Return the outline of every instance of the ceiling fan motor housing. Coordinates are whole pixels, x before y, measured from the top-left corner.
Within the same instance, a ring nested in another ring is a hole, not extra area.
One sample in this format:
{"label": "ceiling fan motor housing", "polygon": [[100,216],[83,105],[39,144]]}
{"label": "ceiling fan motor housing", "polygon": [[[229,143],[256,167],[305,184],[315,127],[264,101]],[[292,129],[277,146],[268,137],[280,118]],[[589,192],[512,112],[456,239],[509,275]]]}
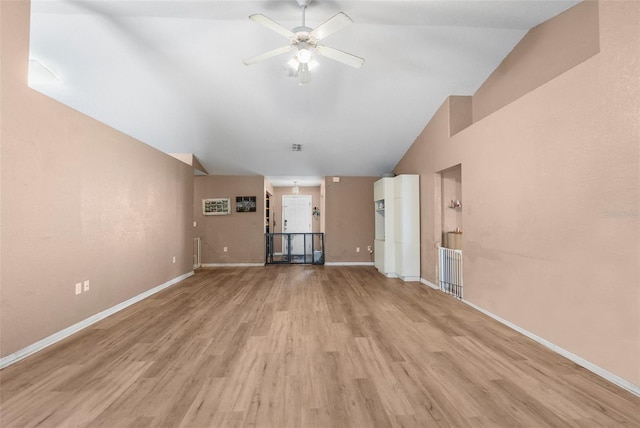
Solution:
{"label": "ceiling fan motor housing", "polygon": [[313,30],[307,27],[298,27],[292,30],[295,34],[291,39],[291,44],[299,46],[302,45],[316,48],[317,40],[309,33]]}

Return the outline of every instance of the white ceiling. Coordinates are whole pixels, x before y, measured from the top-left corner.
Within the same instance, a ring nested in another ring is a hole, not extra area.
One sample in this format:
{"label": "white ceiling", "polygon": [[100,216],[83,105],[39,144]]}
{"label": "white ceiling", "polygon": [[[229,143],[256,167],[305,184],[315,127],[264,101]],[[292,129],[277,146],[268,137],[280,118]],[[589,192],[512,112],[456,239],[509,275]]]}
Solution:
{"label": "white ceiling", "polygon": [[[492,1],[472,0],[312,1],[306,12],[306,25],[313,28],[340,11],[350,16],[355,23],[323,40],[323,44],[364,57],[367,62],[358,70],[323,57],[316,58],[320,65],[312,71],[312,83],[300,87],[285,65],[294,52],[246,67],[241,60],[289,43],[282,36],[248,19],[249,14],[262,13],[290,29],[301,25],[301,12],[296,1],[184,0],[94,1],[32,0],[31,57],[41,62],[60,78],[60,83],[30,83],[33,88],[167,153],[193,153],[211,174],[256,174],[274,177],[274,182],[307,182],[307,176],[358,175],[378,176],[391,171],[448,95],[472,95],[528,30],[578,2],[566,0],[512,0]],[[290,151],[293,143],[304,145],[301,152]]]}

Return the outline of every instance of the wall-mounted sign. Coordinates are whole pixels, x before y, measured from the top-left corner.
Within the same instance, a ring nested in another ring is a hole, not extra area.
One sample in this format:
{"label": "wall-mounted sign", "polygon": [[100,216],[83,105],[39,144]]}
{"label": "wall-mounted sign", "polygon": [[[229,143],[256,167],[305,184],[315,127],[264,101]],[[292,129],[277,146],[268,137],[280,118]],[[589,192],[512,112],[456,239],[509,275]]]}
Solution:
{"label": "wall-mounted sign", "polygon": [[203,215],[226,215],[230,214],[230,198],[214,198],[210,199],[202,199]]}
{"label": "wall-mounted sign", "polygon": [[256,212],[256,196],[237,196],[236,199],[236,212]]}

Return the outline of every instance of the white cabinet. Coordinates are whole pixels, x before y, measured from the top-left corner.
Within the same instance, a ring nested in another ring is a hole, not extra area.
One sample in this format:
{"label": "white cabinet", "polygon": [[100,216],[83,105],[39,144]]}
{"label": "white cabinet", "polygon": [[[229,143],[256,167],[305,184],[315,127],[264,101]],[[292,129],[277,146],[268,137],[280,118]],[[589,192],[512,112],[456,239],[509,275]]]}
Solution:
{"label": "white cabinet", "polygon": [[419,175],[400,175],[392,178],[383,178],[374,183],[375,235],[375,266],[380,272],[389,277],[398,277],[406,281],[420,281],[420,226]]}
{"label": "white cabinet", "polygon": [[393,198],[393,178],[384,178],[374,183],[375,234],[374,253],[374,264],[379,271],[386,275],[393,273],[395,271],[394,264],[394,248],[393,250],[394,234],[393,221],[394,221]]}

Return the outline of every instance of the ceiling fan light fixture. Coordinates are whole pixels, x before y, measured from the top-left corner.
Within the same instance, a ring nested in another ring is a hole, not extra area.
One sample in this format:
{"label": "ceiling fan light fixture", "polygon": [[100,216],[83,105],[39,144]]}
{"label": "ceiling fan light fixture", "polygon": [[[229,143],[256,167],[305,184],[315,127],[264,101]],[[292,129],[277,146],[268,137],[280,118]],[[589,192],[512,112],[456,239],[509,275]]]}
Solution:
{"label": "ceiling fan light fixture", "polygon": [[[291,68],[288,72],[288,76],[297,76],[301,85],[308,83],[311,77],[310,72],[313,68],[315,54],[329,58],[358,69],[364,64],[364,59],[343,51],[319,44],[318,42],[349,25],[353,22],[345,13],[340,12],[313,29],[305,26],[305,9],[311,0],[296,0],[302,10],[302,26],[289,30],[271,19],[261,14],[254,14],[249,16],[250,19],[286,37],[289,41],[288,45],[248,58],[243,61],[247,66],[296,49],[296,55],[288,63]],[[314,54],[310,53],[312,48],[314,50]]]}
{"label": "ceiling fan light fixture", "polygon": [[299,62],[304,64],[308,64],[310,62],[311,58],[311,53],[309,49],[307,49],[306,43],[300,43],[301,46],[299,48],[297,57]]}
{"label": "ceiling fan light fixture", "polygon": [[299,84],[299,85],[303,85],[308,84],[311,80],[311,74],[309,69],[309,65],[305,63],[301,63],[298,70]]}
{"label": "ceiling fan light fixture", "polygon": [[[296,74],[295,73],[296,76],[301,63],[298,59],[297,56],[293,56],[287,63],[287,64]],[[313,57],[307,64],[310,71],[315,69],[320,64]]]}

